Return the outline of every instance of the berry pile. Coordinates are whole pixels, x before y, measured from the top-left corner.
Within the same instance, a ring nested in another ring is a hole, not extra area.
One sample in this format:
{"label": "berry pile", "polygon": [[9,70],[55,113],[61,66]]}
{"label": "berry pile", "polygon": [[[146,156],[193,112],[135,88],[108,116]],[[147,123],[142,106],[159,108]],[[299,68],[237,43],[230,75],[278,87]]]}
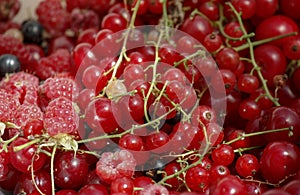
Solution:
{"label": "berry pile", "polygon": [[22,5],[18,0],[2,0],[0,4],[0,194],[53,195],[84,195],[89,194],[120,195],[300,195],[300,0],[294,0],[135,0],[129,1],[113,0],[41,0],[36,9],[37,19],[32,18],[19,24],[12,21]]}

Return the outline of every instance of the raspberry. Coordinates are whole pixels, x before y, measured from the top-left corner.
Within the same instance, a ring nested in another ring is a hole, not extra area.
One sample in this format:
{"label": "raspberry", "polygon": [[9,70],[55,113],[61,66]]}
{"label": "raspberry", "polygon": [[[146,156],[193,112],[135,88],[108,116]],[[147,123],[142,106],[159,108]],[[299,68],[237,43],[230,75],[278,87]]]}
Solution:
{"label": "raspberry", "polygon": [[150,195],[154,194],[167,195],[169,194],[169,192],[164,186],[157,184],[151,184],[147,186],[141,191],[140,191],[139,195]]}
{"label": "raspberry", "polygon": [[108,12],[109,8],[113,5],[114,1],[110,0],[66,0],[67,8],[70,11],[76,8],[85,9],[90,9],[94,11],[100,15],[104,15]]}
{"label": "raspberry", "polygon": [[104,181],[108,183],[110,183],[115,180],[119,178],[126,177],[132,177],[134,173],[136,164],[136,161],[131,153],[126,150],[121,150],[114,153],[110,152],[104,152],[101,156],[99,160],[96,165],[96,172],[99,177]]}
{"label": "raspberry", "polygon": [[94,28],[98,29],[99,27],[100,22],[99,17],[93,10],[85,10],[75,9],[71,12],[72,22],[71,28],[74,33],[75,31],[75,34],[79,34],[82,31],[90,28]]}
{"label": "raspberry", "polygon": [[12,54],[16,56],[21,63],[21,66],[22,70],[27,70],[25,71],[33,72],[35,68],[36,62],[32,57],[30,53],[26,48],[21,41],[13,37],[9,36],[0,35],[0,55],[7,54]]}
{"label": "raspberry", "polygon": [[4,21],[5,22],[11,19],[19,12],[21,5],[19,1],[20,0],[1,0],[0,3],[0,21]]}
{"label": "raspberry", "polygon": [[12,94],[8,91],[4,89],[0,89],[0,121],[3,122],[13,122],[13,120],[15,113],[17,109],[20,105],[20,103],[17,97]]}
{"label": "raspberry", "polygon": [[71,100],[77,97],[79,92],[79,89],[78,89],[76,84],[75,81],[70,78],[61,77],[57,77],[53,78],[51,77],[47,79],[46,79],[44,83],[39,87],[39,93],[45,97],[48,101],[50,101],[56,98],[60,97],[64,97],[70,100]]}
{"label": "raspberry", "polygon": [[41,1],[36,10],[37,16],[38,14],[38,19],[39,21],[48,32],[53,36],[58,36],[64,34],[65,31],[70,27],[71,21],[71,17],[70,15],[63,7],[60,0],[43,0],[45,1]]}
{"label": "raspberry", "polygon": [[20,29],[20,24],[19,24],[15,22],[10,21],[8,22],[0,22],[0,34],[1,34],[5,33],[8,29],[16,28],[14,29]]}
{"label": "raspberry", "polygon": [[47,107],[45,111],[44,118],[44,126],[47,133],[51,136],[53,136],[64,133],[65,134],[75,134],[77,129],[79,125],[79,116],[78,116],[74,107],[72,101],[64,97],[60,97],[51,101]]}
{"label": "raspberry", "polygon": [[5,78],[0,81],[0,87],[5,89],[9,91],[13,94],[18,97],[21,104],[26,104],[24,103],[31,104],[37,104],[39,80],[37,77],[31,74],[23,72],[19,72],[17,73],[11,74],[9,75]]}
{"label": "raspberry", "polygon": [[17,108],[16,113],[14,117],[14,124],[15,124],[21,127],[21,129],[22,129],[26,126],[27,122],[31,120],[36,119],[42,120],[43,118],[43,113],[39,107],[39,106],[31,104],[23,104]]}
{"label": "raspberry", "polygon": [[39,65],[36,70],[36,75],[42,79],[43,80],[44,80],[58,73],[66,72],[70,72],[72,64],[71,63],[71,56],[68,50],[66,49],[59,49],[49,56],[41,58],[39,62]]}

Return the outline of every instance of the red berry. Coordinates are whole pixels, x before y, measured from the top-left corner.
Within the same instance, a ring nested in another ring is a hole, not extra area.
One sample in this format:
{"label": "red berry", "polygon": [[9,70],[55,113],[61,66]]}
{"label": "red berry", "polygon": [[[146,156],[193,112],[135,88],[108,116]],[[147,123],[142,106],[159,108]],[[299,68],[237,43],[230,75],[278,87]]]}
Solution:
{"label": "red berry", "polygon": [[108,183],[110,183],[116,179],[118,178],[127,177],[129,178],[133,176],[136,164],[136,162],[132,154],[129,152],[125,150],[121,150],[114,153],[110,152],[103,152],[96,166],[96,172],[99,177],[104,181]]}
{"label": "red berry", "polygon": [[63,7],[61,1],[57,0],[43,0],[45,1],[41,1],[36,9],[36,14],[37,12],[39,22],[43,25],[43,26],[51,35],[56,36],[63,34],[65,30],[69,28],[71,24],[71,16]]}
{"label": "red berry", "polygon": [[49,135],[54,136],[62,133],[73,134],[77,130],[79,123],[79,117],[73,105],[72,101],[63,97],[59,97],[51,101],[47,107],[46,108],[44,118],[44,126],[46,130],[46,131]]}
{"label": "red berry", "polygon": [[36,75],[41,78],[40,79],[44,80],[58,73],[67,72],[71,72],[72,65],[71,62],[71,57],[69,51],[66,49],[58,49],[57,51],[51,54],[51,55],[40,59],[39,64],[36,68]]}

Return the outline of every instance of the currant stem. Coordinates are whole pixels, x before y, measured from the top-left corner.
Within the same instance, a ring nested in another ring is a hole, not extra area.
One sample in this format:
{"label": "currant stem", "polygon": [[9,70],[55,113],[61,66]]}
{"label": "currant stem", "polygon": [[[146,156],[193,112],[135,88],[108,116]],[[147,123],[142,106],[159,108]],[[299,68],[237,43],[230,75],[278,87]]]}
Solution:
{"label": "currant stem", "polygon": [[[252,42],[253,47],[267,43],[271,42],[272,41],[278,40],[286,37],[293,36],[299,34],[296,32],[291,32],[293,33],[289,33],[285,34],[272,37],[264,39],[257,41]],[[241,51],[245,49],[249,48],[249,44],[247,43],[240,46],[236,47],[233,48],[237,51]]]}
{"label": "currant stem", "polygon": [[14,152],[17,152],[28,147],[41,141],[43,139],[39,138],[37,138],[35,139],[30,141],[22,145],[18,146],[16,146],[13,148]]}
{"label": "currant stem", "polygon": [[137,14],[137,13],[141,0],[137,0],[136,4],[133,9],[133,13],[129,23],[128,27],[125,31],[123,45],[122,44],[121,52],[117,61],[115,65],[114,66],[111,78],[108,82],[109,83],[110,83],[115,79],[117,72],[117,71],[120,66],[123,59],[123,58],[127,58],[126,55],[126,45],[128,41],[128,40],[131,30],[135,28],[134,24]]}
{"label": "currant stem", "polygon": [[52,191],[52,195],[55,195],[55,190],[54,175],[54,159],[57,147],[56,143],[53,148],[52,154],[51,157],[50,165],[51,173],[51,183]]}
{"label": "currant stem", "polygon": [[292,125],[291,127],[276,129],[272,130],[268,130],[264,131],[251,133],[247,134],[240,134],[240,136],[234,139],[224,143],[224,144],[228,144],[228,145],[240,140],[245,138],[248,137],[260,135],[271,133],[286,131],[292,131],[293,129]]}
{"label": "currant stem", "polygon": [[[274,98],[270,92],[267,85],[267,81],[264,78],[260,70],[260,68],[256,62],[254,55],[254,47],[252,42],[250,38],[248,38],[250,37],[246,38],[247,43],[249,47],[250,56],[253,66],[257,73],[260,80],[261,80],[263,88],[265,92],[267,97],[273,102],[275,106],[280,106],[280,105],[277,98]],[[226,4],[230,6],[231,10],[232,9],[236,16],[241,28],[242,32],[246,35],[247,35],[247,32],[243,24],[242,18],[241,18],[239,13],[238,13],[234,7],[230,2],[226,2]]]}

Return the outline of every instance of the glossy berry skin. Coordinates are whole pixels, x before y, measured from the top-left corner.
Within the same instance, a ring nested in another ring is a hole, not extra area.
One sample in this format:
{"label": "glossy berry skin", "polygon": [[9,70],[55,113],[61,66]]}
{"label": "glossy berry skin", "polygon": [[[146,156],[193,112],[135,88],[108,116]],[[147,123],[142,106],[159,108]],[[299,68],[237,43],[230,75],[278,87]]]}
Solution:
{"label": "glossy berry skin", "polygon": [[44,31],[43,27],[38,21],[32,20],[27,20],[29,21],[25,21],[22,25],[22,32],[24,39],[24,43],[28,43],[41,44],[41,43],[43,40],[43,31]]}
{"label": "glossy berry skin", "polygon": [[239,113],[242,118],[250,120],[255,118],[259,116],[261,111],[260,107],[259,106],[255,101],[251,100],[245,100],[241,102],[239,106]]}
{"label": "glossy berry skin", "polygon": [[211,79],[211,85],[214,90],[219,93],[227,92],[225,93],[228,94],[234,89],[234,88],[236,84],[237,80],[236,76],[235,75],[231,70],[227,69],[220,69],[218,74]]}
{"label": "glossy berry skin", "polygon": [[233,175],[229,175],[219,180],[219,181],[214,188],[211,193],[215,195],[243,195],[247,194],[245,184],[240,179]]}
{"label": "glossy berry skin", "polygon": [[279,47],[272,45],[268,44],[264,44],[255,48],[254,52],[254,56],[257,64],[261,67],[261,70],[262,74],[267,81],[268,86],[274,86],[273,80],[276,75],[282,75],[286,72],[285,71],[287,64],[287,62],[285,56],[283,52]]}
{"label": "glossy berry skin", "polygon": [[191,190],[198,192],[203,192],[209,187],[210,179],[209,171],[205,169],[199,165],[196,166],[191,168],[186,172],[185,179],[186,183]]}
{"label": "glossy berry skin", "polygon": [[242,19],[248,19],[252,17],[255,13],[256,9],[256,0],[231,0],[231,1],[233,5],[237,11],[242,13],[241,15]]}
{"label": "glossy berry skin", "polygon": [[120,193],[129,194],[133,194],[134,188],[134,184],[132,180],[132,179],[124,177],[123,178],[119,178],[113,181],[111,184],[110,192],[113,193]]}
{"label": "glossy berry skin", "polygon": [[218,164],[214,165],[213,165],[210,170],[210,183],[213,185],[214,184],[223,178],[229,175],[230,175],[230,170],[226,167],[228,166],[220,165],[216,165]]}
{"label": "glossy berry skin", "polygon": [[212,159],[216,165],[217,164],[227,166],[231,164],[233,162],[234,158],[234,151],[232,147],[228,145],[224,144],[221,144],[221,145],[212,151]]}
{"label": "glossy berry skin", "polygon": [[256,1],[256,11],[255,16],[259,18],[267,18],[271,16],[275,13],[278,8],[278,0],[259,0],[261,1]]}
{"label": "glossy berry skin", "polygon": [[216,54],[216,61],[220,68],[221,69],[228,69],[232,71],[234,71],[238,66],[240,61],[239,59],[239,55],[235,50],[231,48],[225,47]]}
{"label": "glossy berry skin", "polygon": [[237,82],[237,86],[240,91],[247,93],[253,93],[257,88],[258,90],[259,85],[259,81],[257,77],[253,75],[246,73],[239,76]]}
{"label": "glossy berry skin", "polygon": [[197,15],[191,19],[188,17],[184,22],[181,27],[181,30],[187,33],[195,38],[202,43],[206,35],[212,33],[213,29],[210,23],[204,18],[198,15]]}
{"label": "glossy berry skin", "polygon": [[[19,180],[14,190],[14,193],[17,194],[24,192],[27,194],[40,194],[37,189],[33,183],[31,174],[29,173],[25,174],[24,172],[18,179]],[[43,169],[36,172],[34,172],[34,176],[35,182],[38,188],[46,195],[50,195],[52,190],[51,187],[51,178],[50,173],[46,170]]]}
{"label": "glossy berry skin", "polygon": [[288,177],[293,174],[298,170],[298,167],[300,159],[300,152],[299,148],[295,145],[291,143],[282,141],[283,142],[273,142],[268,144],[264,149],[262,155],[260,159],[260,171],[265,180],[271,183],[276,184],[287,177]]}
{"label": "glossy berry skin", "polygon": [[295,20],[299,20],[300,18],[300,14],[298,9],[300,5],[300,1],[298,0],[292,0],[288,1],[280,0],[280,10],[283,11],[284,14],[289,17]]}
{"label": "glossy berry skin", "polygon": [[255,156],[251,154],[245,154],[241,156],[237,159],[235,166],[235,168],[240,176],[247,178],[247,177],[251,177],[255,176],[258,172],[259,166],[259,162],[256,156]]}
{"label": "glossy berry skin", "polygon": [[4,54],[0,56],[0,77],[4,77],[6,73],[7,74],[17,72],[19,72],[21,69],[21,64],[17,57],[14,55],[8,54]]}
{"label": "glossy berry skin", "polygon": [[63,189],[76,189],[80,188],[83,184],[84,180],[81,178],[84,178],[88,173],[88,164],[84,155],[77,153],[76,152],[76,156],[74,156],[74,152],[70,151],[66,152],[64,152],[57,155],[54,160],[54,177],[55,185]]}
{"label": "glossy berry skin", "polygon": [[100,184],[88,184],[90,185],[86,185],[79,190],[77,194],[78,195],[89,195],[93,194],[102,195],[107,195],[109,194],[107,189],[104,185]]}
{"label": "glossy berry skin", "polygon": [[299,179],[295,179],[289,182],[281,188],[285,191],[291,194],[295,195],[299,195],[300,193],[300,181]]}
{"label": "glossy berry skin", "polygon": [[[293,20],[286,16],[280,15],[274,15],[262,21],[257,27],[255,31],[256,37],[257,40],[261,40],[267,38],[290,33],[295,32],[299,32],[299,28],[295,22]],[[273,41],[270,43],[277,45],[277,46],[281,46],[291,37],[287,37],[285,38]]]}
{"label": "glossy berry skin", "polygon": [[265,111],[259,124],[260,129],[263,130],[268,130],[286,128],[291,128],[292,126],[292,135],[290,131],[285,131],[270,133],[269,134],[264,136],[265,138],[268,142],[275,141],[287,141],[295,143],[299,142],[300,126],[300,120],[299,116],[295,110],[294,109],[283,106],[278,106],[280,107],[273,107]]}
{"label": "glossy berry skin", "polygon": [[298,36],[300,35],[296,36],[290,39],[285,43],[284,42],[283,49],[283,50],[288,59],[296,60],[300,59],[300,36]]}
{"label": "glossy berry skin", "polygon": [[38,151],[37,145],[32,145],[20,150],[16,152],[14,151],[14,147],[19,146],[20,146],[29,142],[29,140],[25,138],[21,137],[18,137],[17,139],[12,142],[9,149],[10,153],[10,161],[14,168],[24,173],[29,173],[31,172],[31,168],[32,162],[33,160],[33,170],[36,171],[42,168],[45,164],[47,159],[46,155],[41,153],[37,154],[37,149]]}
{"label": "glossy berry skin", "polygon": [[117,32],[125,29],[127,24],[127,22],[125,18],[124,18],[119,14],[113,13],[109,13],[104,17],[102,21],[101,26],[104,29],[108,29],[112,31],[113,32]]}

